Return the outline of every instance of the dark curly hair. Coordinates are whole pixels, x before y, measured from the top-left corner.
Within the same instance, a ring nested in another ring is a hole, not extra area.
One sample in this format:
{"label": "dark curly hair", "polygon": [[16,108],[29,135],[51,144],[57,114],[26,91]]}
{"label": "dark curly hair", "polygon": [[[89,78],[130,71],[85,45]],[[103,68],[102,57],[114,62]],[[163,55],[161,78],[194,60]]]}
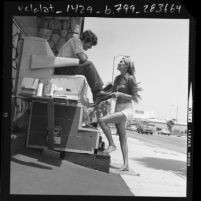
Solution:
{"label": "dark curly hair", "polygon": [[87,43],[90,42],[93,46],[97,45],[97,41],[98,39],[96,35],[90,30],[88,30],[84,31],[82,34],[81,32],[80,38],[81,40]]}

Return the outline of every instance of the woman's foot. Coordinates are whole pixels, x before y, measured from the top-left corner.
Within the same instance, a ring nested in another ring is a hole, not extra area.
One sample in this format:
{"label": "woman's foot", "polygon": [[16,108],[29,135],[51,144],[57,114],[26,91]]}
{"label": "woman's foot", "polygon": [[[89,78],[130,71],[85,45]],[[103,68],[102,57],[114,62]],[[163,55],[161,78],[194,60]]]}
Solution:
{"label": "woman's foot", "polygon": [[125,164],[118,170],[123,171],[129,171],[129,166]]}
{"label": "woman's foot", "polygon": [[111,152],[116,150],[116,146],[114,145],[109,145],[107,149],[102,152],[107,153],[111,153]]}

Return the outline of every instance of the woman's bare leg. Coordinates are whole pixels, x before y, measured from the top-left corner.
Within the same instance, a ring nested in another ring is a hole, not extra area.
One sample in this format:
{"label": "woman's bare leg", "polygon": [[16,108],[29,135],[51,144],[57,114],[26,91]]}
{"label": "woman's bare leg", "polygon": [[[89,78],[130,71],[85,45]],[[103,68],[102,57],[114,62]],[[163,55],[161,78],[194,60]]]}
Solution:
{"label": "woman's bare leg", "polygon": [[111,114],[103,117],[99,119],[98,118],[98,122],[104,133],[109,143],[109,144],[108,148],[103,152],[109,153],[115,150],[116,148],[116,147],[113,140],[111,133],[111,131],[108,125],[108,123],[118,123],[123,121],[124,123],[125,119],[124,115],[120,112],[116,112],[116,113]]}
{"label": "woman's bare leg", "polygon": [[125,125],[125,121],[124,123],[120,123],[116,124],[115,125],[119,134],[119,138],[122,152],[124,164],[120,169],[121,171],[125,171],[129,170],[128,159],[128,150],[127,139]]}

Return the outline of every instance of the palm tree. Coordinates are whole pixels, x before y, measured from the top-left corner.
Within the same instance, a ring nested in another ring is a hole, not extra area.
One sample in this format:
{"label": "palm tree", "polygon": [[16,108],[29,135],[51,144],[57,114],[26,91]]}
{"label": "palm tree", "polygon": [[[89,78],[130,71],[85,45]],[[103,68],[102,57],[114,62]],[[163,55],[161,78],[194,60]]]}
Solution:
{"label": "palm tree", "polygon": [[167,128],[170,133],[172,133],[173,126],[175,125],[176,121],[176,119],[172,119],[166,122]]}

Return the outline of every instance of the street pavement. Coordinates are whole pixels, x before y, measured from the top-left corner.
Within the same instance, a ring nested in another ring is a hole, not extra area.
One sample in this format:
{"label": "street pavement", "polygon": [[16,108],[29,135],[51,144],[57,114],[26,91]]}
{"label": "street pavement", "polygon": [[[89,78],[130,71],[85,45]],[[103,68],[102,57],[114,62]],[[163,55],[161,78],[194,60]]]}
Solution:
{"label": "street pavement", "polygon": [[137,139],[146,143],[148,143],[152,145],[156,145],[161,147],[173,150],[180,153],[186,154],[187,150],[187,140],[186,135],[181,136],[179,137],[175,135],[171,135],[169,136],[165,135],[153,134],[154,135],[138,134],[137,132],[133,131],[127,131],[127,135],[132,138]]}

